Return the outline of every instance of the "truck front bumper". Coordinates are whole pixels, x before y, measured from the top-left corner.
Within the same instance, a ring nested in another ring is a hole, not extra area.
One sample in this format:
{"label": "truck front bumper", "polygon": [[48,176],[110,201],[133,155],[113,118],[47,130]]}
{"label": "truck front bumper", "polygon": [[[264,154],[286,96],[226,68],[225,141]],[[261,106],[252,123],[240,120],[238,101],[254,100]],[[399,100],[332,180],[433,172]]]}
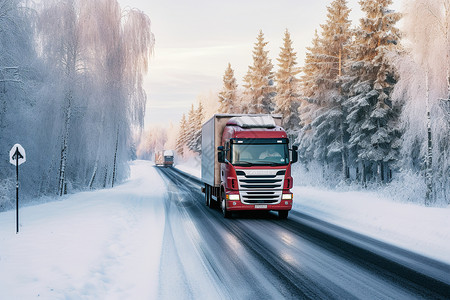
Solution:
{"label": "truck front bumper", "polygon": [[292,208],[292,200],[281,200],[281,202],[277,204],[245,204],[243,203],[239,200],[227,200],[227,209],[230,211],[248,211],[267,210],[265,211],[272,210],[276,211],[283,210],[291,210]]}

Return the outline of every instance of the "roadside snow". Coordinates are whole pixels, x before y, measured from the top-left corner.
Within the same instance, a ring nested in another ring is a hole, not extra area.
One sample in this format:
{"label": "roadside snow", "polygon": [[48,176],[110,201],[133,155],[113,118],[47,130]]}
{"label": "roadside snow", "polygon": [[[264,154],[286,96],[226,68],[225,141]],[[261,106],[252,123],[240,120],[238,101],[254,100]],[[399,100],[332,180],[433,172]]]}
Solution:
{"label": "roadside snow", "polygon": [[[294,186],[293,190],[294,196],[294,205],[293,210],[295,210],[327,222],[376,239],[450,264],[450,206],[443,208],[427,207],[409,203],[399,203],[388,197],[382,197],[374,192],[361,191],[343,192],[327,190],[315,187]],[[201,174],[199,163],[193,162],[175,166],[185,172],[200,178]]]}
{"label": "roadside snow", "polygon": [[195,157],[185,161],[178,163],[180,164],[175,165],[176,168],[186,173],[190,174],[199,178],[201,178],[201,161],[200,161]]}
{"label": "roadside snow", "polygon": [[450,264],[450,207],[444,208],[427,207],[409,203],[399,203],[387,198],[383,198],[373,192],[345,192],[329,191],[316,188],[295,186],[293,190],[294,196],[294,209],[322,220],[339,226],[412,251]]}
{"label": "roadside snow", "polygon": [[20,212],[20,233],[15,235],[15,211],[0,213],[0,298],[5,299],[128,299],[157,298],[160,259],[165,218],[163,200],[166,186],[150,162],[140,162],[132,166],[132,178],[126,183],[113,189],[80,193],[65,197],[58,201],[22,208]]}

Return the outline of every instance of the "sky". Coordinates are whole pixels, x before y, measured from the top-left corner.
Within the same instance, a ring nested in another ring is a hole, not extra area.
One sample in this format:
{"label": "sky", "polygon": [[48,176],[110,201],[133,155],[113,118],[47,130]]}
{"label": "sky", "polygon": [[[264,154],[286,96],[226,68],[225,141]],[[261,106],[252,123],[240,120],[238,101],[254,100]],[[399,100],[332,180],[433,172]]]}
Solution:
{"label": "sky", "polygon": [[[333,1],[291,0],[261,0],[257,1],[233,0],[224,1],[208,0],[118,0],[122,7],[136,8],[146,13],[152,21],[152,31],[155,35],[156,42],[153,56],[150,63],[144,86],[148,97],[146,110],[145,125],[146,129],[155,126],[169,127],[170,123],[177,125],[183,113],[187,113],[193,103],[197,105],[198,100],[202,95],[219,92],[223,84],[222,77],[229,62],[235,72],[235,76],[239,85],[252,62],[252,52],[259,30],[263,31],[265,39],[269,43],[266,48],[275,68],[285,30],[289,30],[298,59],[299,66],[303,65],[306,47],[310,46],[314,33],[326,19],[326,7]],[[348,5],[352,10],[350,18],[355,26],[361,16],[358,0],[348,0]],[[392,8],[398,11],[401,7],[400,0],[394,0]]]}

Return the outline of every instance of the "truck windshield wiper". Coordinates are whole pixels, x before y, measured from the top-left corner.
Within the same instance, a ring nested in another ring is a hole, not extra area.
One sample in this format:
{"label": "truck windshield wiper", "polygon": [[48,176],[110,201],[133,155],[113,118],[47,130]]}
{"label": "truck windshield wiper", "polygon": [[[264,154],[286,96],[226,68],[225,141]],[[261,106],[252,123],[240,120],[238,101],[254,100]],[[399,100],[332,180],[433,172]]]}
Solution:
{"label": "truck windshield wiper", "polygon": [[252,163],[245,161],[237,161],[233,163],[235,164],[242,165],[246,165],[251,166],[252,164]]}
{"label": "truck windshield wiper", "polygon": [[258,160],[259,161],[254,161],[257,163],[263,165],[263,164],[266,165],[282,165],[282,164],[270,161]]}

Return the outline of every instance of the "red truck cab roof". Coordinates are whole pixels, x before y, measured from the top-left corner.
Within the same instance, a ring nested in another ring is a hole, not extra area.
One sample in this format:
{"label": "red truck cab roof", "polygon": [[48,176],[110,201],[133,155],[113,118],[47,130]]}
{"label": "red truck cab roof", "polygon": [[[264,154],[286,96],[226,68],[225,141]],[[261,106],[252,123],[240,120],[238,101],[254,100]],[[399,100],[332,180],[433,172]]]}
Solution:
{"label": "red truck cab roof", "polygon": [[273,128],[243,128],[238,126],[228,125],[224,128],[223,137],[223,143],[227,140],[234,138],[248,138],[252,139],[261,138],[287,138],[287,135],[283,128],[277,126]]}
{"label": "red truck cab roof", "polygon": [[226,124],[222,137],[222,146],[225,141],[234,138],[248,138],[252,139],[269,138],[287,138],[287,135],[285,131],[282,127],[276,125],[271,116],[267,116],[256,118],[255,117],[251,118],[243,116],[245,117],[234,117],[229,120]]}

